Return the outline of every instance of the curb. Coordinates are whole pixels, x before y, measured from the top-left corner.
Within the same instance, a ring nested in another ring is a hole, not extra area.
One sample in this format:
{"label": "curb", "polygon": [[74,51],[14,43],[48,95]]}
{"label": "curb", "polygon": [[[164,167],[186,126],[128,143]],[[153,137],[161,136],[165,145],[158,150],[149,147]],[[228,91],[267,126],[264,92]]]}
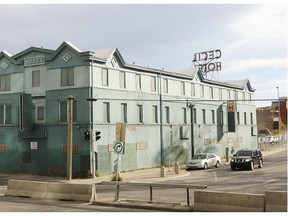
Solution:
{"label": "curb", "polygon": [[106,201],[92,201],[91,205],[106,206],[116,207],[121,208],[143,209],[153,210],[157,211],[174,212],[186,212],[193,211],[193,206],[187,206],[171,204],[167,203],[168,204],[162,204],[152,203],[146,202],[141,204],[137,203],[137,204],[126,202],[120,201],[116,202]]}

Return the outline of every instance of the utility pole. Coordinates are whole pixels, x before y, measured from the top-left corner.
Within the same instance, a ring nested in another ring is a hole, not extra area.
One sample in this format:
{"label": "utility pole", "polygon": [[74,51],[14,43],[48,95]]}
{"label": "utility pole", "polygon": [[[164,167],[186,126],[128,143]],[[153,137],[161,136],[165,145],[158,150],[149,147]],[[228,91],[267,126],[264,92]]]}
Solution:
{"label": "utility pole", "polygon": [[71,180],[72,178],[72,158],[73,150],[72,152],[73,144],[72,138],[73,136],[73,96],[71,95],[69,96],[68,97],[67,105],[68,117],[68,134],[67,151],[67,180]]}
{"label": "utility pole", "polygon": [[280,140],[280,136],[281,130],[280,131],[281,123],[280,119],[281,117],[280,108],[280,104],[279,91],[279,87],[276,87],[277,91],[278,101],[278,135]]}

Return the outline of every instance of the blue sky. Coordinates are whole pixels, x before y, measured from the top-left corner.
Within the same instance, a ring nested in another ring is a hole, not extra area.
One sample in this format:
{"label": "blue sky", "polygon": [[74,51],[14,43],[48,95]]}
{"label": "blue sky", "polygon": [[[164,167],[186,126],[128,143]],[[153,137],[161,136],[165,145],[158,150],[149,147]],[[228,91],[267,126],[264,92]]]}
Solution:
{"label": "blue sky", "polygon": [[[63,41],[67,40],[83,51],[90,51],[117,46],[126,62],[161,69],[178,69],[191,67],[194,53],[217,49],[221,49],[222,53],[221,61],[222,65],[222,70],[214,76],[221,81],[248,78],[252,86],[256,91],[256,99],[277,99],[276,85],[279,87],[280,96],[287,96],[287,4],[270,3],[260,4],[148,4],[79,4],[42,4],[38,5],[32,4],[21,5],[16,3],[10,5],[1,3],[0,7],[0,24],[1,28],[0,41],[0,51],[4,50],[13,55],[32,46],[57,49]],[[264,106],[272,104],[268,102],[256,102],[257,106]]]}

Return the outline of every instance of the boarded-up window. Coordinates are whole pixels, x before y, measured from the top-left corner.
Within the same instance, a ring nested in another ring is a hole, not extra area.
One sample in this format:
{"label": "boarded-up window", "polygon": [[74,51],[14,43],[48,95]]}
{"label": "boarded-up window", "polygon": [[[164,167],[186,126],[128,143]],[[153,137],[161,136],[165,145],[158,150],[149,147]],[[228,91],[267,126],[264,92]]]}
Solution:
{"label": "boarded-up window", "polygon": [[70,67],[66,68],[62,68],[61,71],[61,86],[73,86],[74,84],[74,69],[73,67]]}
{"label": "boarded-up window", "polygon": [[39,87],[40,85],[40,70],[34,70],[36,71],[32,71],[32,87]]}

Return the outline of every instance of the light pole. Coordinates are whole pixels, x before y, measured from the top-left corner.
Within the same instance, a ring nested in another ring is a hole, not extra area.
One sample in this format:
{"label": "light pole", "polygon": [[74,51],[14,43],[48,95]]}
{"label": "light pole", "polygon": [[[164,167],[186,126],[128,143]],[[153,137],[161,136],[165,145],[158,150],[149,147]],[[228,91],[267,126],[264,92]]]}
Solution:
{"label": "light pole", "polygon": [[280,137],[280,115],[281,117],[280,110],[280,104],[279,91],[279,87],[276,87],[277,91],[278,101],[278,134]]}

